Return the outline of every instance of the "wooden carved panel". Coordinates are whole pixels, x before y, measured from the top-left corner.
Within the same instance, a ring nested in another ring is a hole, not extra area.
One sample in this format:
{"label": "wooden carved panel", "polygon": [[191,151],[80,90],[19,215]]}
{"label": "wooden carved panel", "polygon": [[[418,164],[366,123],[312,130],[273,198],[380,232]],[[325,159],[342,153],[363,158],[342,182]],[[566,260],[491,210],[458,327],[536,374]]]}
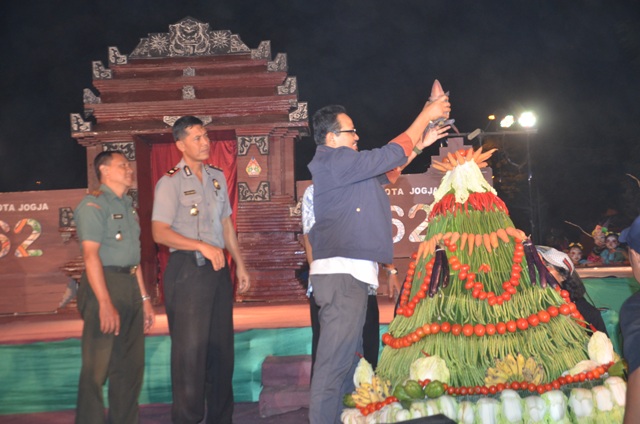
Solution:
{"label": "wooden carved panel", "polygon": [[255,144],[259,151],[261,155],[269,155],[269,141],[268,136],[241,136],[237,137],[237,142],[238,156],[243,156],[247,155],[249,148],[252,144]]}
{"label": "wooden carved panel", "polygon": [[243,43],[239,37],[228,30],[219,30],[213,31],[209,29],[209,24],[187,17],[175,24],[169,26],[169,33],[152,33],[146,38],[142,38],[134,51],[130,54],[129,58],[174,57],[203,56],[220,55],[224,54],[250,52],[249,48]]}
{"label": "wooden carved panel", "polygon": [[243,182],[238,182],[238,187],[239,201],[244,202],[267,202],[271,200],[270,188],[270,184],[266,181],[259,182],[258,189],[254,192],[251,191],[247,183]]}
{"label": "wooden carved panel", "polygon": [[132,161],[136,161],[135,147],[133,142],[112,142],[110,143],[104,143],[102,146],[103,151],[119,151],[123,153],[127,160]]}

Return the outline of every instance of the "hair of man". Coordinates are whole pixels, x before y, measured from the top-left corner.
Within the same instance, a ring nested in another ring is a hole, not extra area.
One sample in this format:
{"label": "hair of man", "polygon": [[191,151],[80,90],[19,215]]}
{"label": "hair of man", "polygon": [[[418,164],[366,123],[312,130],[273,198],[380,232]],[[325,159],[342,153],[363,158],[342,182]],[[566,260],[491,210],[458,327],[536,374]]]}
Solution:
{"label": "hair of man", "polygon": [[314,140],[317,145],[324,145],[326,142],[326,135],[331,132],[337,133],[336,132],[340,131],[340,124],[338,121],[337,116],[341,114],[346,114],[346,109],[340,105],[329,105],[317,110],[313,117]]}
{"label": "hair of man", "polygon": [[203,126],[203,122],[198,118],[194,116],[188,115],[180,118],[176,120],[172,128],[173,137],[176,142],[188,135],[187,130],[192,127],[198,125]]}
{"label": "hair of man", "polygon": [[104,151],[99,153],[94,159],[94,167],[98,181],[102,182],[102,174],[100,168],[103,165],[108,166],[110,165],[114,155],[118,154],[126,157],[122,151],[116,150],[112,150],[110,151]]}

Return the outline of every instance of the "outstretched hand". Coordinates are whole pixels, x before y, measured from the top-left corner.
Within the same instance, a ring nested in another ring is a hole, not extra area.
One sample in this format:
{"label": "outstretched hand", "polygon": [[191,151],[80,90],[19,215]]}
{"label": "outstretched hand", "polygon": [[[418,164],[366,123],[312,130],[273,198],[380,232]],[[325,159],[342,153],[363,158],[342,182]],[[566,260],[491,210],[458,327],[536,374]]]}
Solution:
{"label": "outstretched hand", "polygon": [[450,126],[443,126],[441,127],[436,127],[430,128],[425,132],[424,136],[416,145],[420,150],[424,150],[427,147],[431,145],[436,141],[447,136]]}

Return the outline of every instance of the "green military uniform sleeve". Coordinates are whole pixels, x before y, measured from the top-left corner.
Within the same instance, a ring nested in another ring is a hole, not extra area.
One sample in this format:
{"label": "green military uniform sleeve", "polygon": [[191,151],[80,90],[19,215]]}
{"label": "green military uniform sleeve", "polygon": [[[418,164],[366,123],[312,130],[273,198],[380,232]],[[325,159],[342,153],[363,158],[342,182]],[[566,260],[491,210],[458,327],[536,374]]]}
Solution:
{"label": "green military uniform sleeve", "polygon": [[74,214],[77,227],[77,232],[80,242],[85,241],[93,241],[101,243],[104,238],[106,228],[105,223],[106,217],[108,212],[98,199],[94,196],[89,195],[85,198],[77,208]]}

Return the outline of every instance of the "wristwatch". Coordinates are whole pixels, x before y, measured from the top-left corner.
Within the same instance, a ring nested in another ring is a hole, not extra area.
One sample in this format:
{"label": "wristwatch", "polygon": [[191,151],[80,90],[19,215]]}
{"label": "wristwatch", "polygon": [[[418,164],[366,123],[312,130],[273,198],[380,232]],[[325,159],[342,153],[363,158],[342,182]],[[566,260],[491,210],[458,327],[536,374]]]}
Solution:
{"label": "wristwatch", "polygon": [[390,275],[394,275],[398,274],[398,270],[395,268],[385,268],[388,274]]}

